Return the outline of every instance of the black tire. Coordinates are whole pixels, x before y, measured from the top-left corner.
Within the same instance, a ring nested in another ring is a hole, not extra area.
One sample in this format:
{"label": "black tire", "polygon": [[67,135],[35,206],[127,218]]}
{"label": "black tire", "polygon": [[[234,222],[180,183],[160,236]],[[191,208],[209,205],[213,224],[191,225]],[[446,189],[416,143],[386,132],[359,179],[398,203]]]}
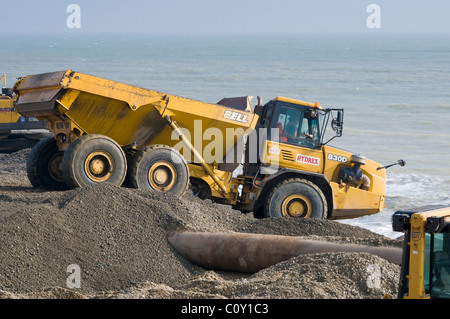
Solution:
{"label": "black tire", "polygon": [[43,188],[59,190],[66,189],[67,187],[61,170],[62,160],[64,152],[58,150],[57,144],[55,139],[52,137],[40,141],[33,147],[27,161],[27,174],[32,186],[38,188],[43,187]]}
{"label": "black tire", "polygon": [[37,145],[37,141],[30,140],[22,138],[6,138],[4,139],[0,139],[0,153],[4,153],[9,154],[22,150],[22,149],[33,148],[36,143]]}
{"label": "black tire", "polygon": [[211,198],[212,195],[210,187],[203,179],[191,177],[190,180],[190,185],[194,196],[204,200]]}
{"label": "black tire", "polygon": [[[130,163],[127,176],[127,184],[131,187],[146,190],[168,192],[180,197],[186,193],[189,185],[189,169],[186,161],[181,154],[169,146],[163,145],[152,145],[144,148],[137,152],[133,157]],[[159,180],[156,176],[160,176]]]}
{"label": "black tire", "polygon": [[125,178],[127,170],[127,162],[125,154],[120,146],[113,140],[106,136],[95,134],[85,135],[75,140],[67,149],[64,154],[62,164],[62,170],[65,181],[70,188],[79,188],[106,182],[117,186],[121,186]]}
{"label": "black tire", "polygon": [[253,210],[253,214],[254,218],[261,219],[266,218],[265,214],[264,213],[264,208],[262,205],[261,207],[257,207],[259,208]]}
{"label": "black tire", "polygon": [[273,188],[269,193],[265,203],[264,212],[265,217],[291,217],[300,218],[298,217],[323,219],[327,213],[327,202],[323,193],[315,184],[307,180],[299,178],[292,178],[283,181]]}

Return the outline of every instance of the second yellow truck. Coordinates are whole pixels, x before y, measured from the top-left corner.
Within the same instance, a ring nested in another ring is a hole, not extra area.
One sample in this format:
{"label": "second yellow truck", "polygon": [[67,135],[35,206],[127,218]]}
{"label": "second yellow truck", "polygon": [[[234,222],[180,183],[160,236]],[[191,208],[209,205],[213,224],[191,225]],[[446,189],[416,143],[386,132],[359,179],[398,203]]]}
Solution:
{"label": "second yellow truck", "polygon": [[18,151],[22,149],[33,147],[38,141],[49,136],[45,134],[46,125],[45,121],[39,121],[35,118],[30,118],[22,116],[18,113],[15,105],[16,97],[11,88],[6,88],[6,76],[4,73],[0,78],[0,84],[3,79],[4,84],[0,93],[0,153],[10,153]]}
{"label": "second yellow truck", "polygon": [[[46,121],[53,138],[42,141],[34,147],[27,165],[29,179],[34,186],[52,188],[80,187],[105,182],[121,185],[125,183],[132,187],[171,193],[182,196],[190,185],[199,197],[230,205],[243,212],[253,212],[258,217],[307,217],[336,219],[357,217],[380,212],[384,207],[386,184],[385,167],[361,156],[327,145],[327,141],[342,134],[343,109],[324,109],[319,105],[278,96],[264,105],[252,106],[248,97],[224,99],[215,105],[125,84],[69,70],[27,76],[19,79],[13,89],[17,97],[16,107],[20,114]],[[333,135],[326,138],[328,125],[334,129]]]}

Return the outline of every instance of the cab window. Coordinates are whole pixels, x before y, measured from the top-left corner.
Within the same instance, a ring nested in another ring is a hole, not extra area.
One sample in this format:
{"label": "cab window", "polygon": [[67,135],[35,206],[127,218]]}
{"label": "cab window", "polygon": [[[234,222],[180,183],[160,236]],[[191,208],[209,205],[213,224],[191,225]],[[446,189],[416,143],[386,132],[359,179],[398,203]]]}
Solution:
{"label": "cab window", "polygon": [[273,120],[272,128],[278,128],[279,137],[274,136],[273,140],[303,147],[316,148],[319,143],[319,133],[317,117],[312,117],[310,112],[306,110],[289,107],[280,107],[277,117]]}
{"label": "cab window", "polygon": [[432,298],[450,298],[450,253],[449,248],[450,238],[450,234],[444,233],[446,234],[426,234],[425,241],[424,285],[427,292],[430,293]]}

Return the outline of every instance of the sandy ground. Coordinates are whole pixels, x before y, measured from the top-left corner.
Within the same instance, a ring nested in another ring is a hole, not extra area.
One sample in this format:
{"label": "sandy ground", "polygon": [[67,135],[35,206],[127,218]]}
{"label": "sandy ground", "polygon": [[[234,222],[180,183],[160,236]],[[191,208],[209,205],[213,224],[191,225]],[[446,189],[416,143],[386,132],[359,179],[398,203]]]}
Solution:
{"label": "sandy ground", "polygon": [[[29,149],[10,154],[0,154],[0,298],[150,298],[169,299],[200,298],[221,299],[225,298],[316,299],[380,299],[385,293],[396,297],[400,267],[381,258],[367,253],[324,253],[299,256],[277,264],[253,274],[247,274],[204,269],[193,264],[179,255],[167,241],[168,231],[179,231],[238,232],[286,235],[344,243],[355,243],[367,245],[401,247],[401,241],[387,238],[364,229],[327,220],[299,219],[255,219],[251,214],[245,215],[226,206],[195,198],[189,193],[179,200],[171,196],[106,185],[56,192],[32,188],[26,176],[26,159]],[[70,275],[66,268],[76,264],[80,270],[80,288],[68,288],[67,280]]]}

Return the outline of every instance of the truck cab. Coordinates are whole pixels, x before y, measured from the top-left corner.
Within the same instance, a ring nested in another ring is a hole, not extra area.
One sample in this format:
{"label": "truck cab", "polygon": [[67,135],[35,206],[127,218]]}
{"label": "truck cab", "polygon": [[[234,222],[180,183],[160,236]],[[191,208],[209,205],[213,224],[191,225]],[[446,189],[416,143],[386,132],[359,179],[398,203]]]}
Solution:
{"label": "truck cab", "polygon": [[[245,188],[244,192],[254,193],[260,199],[249,203],[249,207],[262,217],[299,216],[337,219],[357,217],[380,212],[384,207],[385,185],[385,170],[378,169],[382,165],[356,154],[327,145],[331,140],[342,135],[344,109],[324,109],[317,103],[311,103],[283,97],[277,97],[260,108],[260,120],[255,131],[260,142],[259,159],[256,163],[247,157],[244,167],[244,175],[253,176],[254,181],[252,189]],[[292,188],[294,184],[313,194],[314,200],[310,197],[296,196],[287,202],[283,199],[280,205],[277,204],[278,209],[264,202],[267,197],[283,195],[272,193],[273,189],[279,187],[289,179],[298,179],[283,188]],[[320,210],[325,209],[324,213],[312,213],[312,207],[322,201]],[[245,207],[245,193],[240,207]],[[335,134],[330,135],[330,125]],[[298,183],[309,184],[304,186]]]}

